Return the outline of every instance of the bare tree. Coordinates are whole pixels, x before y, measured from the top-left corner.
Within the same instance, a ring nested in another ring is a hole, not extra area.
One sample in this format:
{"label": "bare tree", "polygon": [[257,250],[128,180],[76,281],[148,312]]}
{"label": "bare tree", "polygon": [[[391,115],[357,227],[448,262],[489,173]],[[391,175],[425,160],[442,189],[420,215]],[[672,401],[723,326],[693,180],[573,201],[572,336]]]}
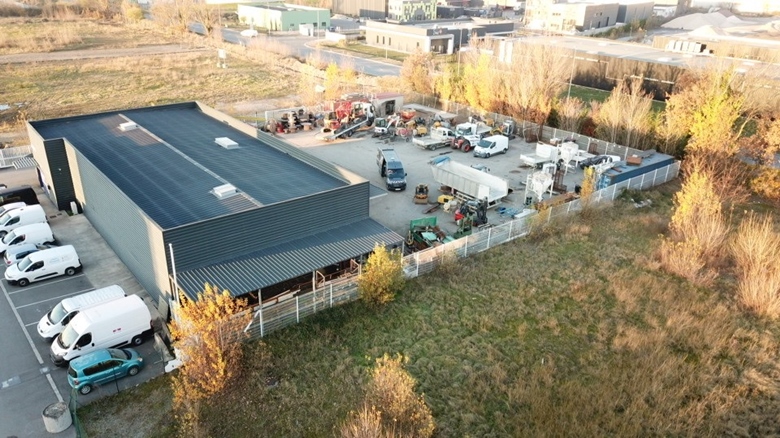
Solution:
{"label": "bare tree", "polygon": [[418,50],[407,57],[404,62],[400,72],[400,75],[404,82],[411,90],[422,94],[431,95],[434,91],[435,66],[432,53],[428,52],[423,52]]}
{"label": "bare tree", "polygon": [[649,94],[645,93],[642,87],[643,83],[643,78],[639,77],[628,80],[627,93],[623,99],[625,107],[623,113],[623,126],[626,132],[625,146],[632,147],[632,140],[641,145],[642,140],[648,137],[652,127],[652,117],[651,113],[652,101]]}
{"label": "bare tree", "polygon": [[584,120],[588,113],[588,109],[584,102],[578,98],[574,97],[566,97],[559,102],[557,106],[558,126],[562,130],[579,133],[581,127]]}
{"label": "bare tree", "polygon": [[568,62],[573,62],[567,57],[567,53],[561,49],[525,41],[515,43],[511,56],[511,65],[507,76],[504,82],[505,90],[502,97],[510,114],[521,119],[530,121],[538,125],[538,135],[541,136],[542,129],[552,109],[554,102],[568,80],[570,69],[566,68]]}

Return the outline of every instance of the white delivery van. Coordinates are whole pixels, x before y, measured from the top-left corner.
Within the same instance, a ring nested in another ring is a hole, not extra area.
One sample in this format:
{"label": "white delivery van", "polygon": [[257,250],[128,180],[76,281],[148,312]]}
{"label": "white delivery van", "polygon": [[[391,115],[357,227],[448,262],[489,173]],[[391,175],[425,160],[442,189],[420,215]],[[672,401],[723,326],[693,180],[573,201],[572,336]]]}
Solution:
{"label": "white delivery van", "polygon": [[0,216],[0,237],[2,237],[12,230],[25,225],[48,222],[47,221],[46,215],[41,205],[35,204],[36,205],[25,206],[13,209]]}
{"label": "white delivery van", "polygon": [[77,253],[72,245],[65,245],[65,246],[50,248],[31,253],[17,263],[9,266],[5,272],[4,277],[10,284],[22,287],[26,286],[30,283],[62,275],[66,275],[71,276],[81,270],[82,266]]}
{"label": "white delivery van", "polygon": [[151,322],[151,315],[144,301],[138,295],[132,295],[105,303],[81,311],[68,323],[64,329],[55,339],[50,348],[50,358],[56,366],[64,366],[72,359],[103,348],[114,348],[130,344],[136,346],[142,344],[144,339],[153,335],[153,328]]}
{"label": "white delivery van", "polygon": [[0,206],[0,216],[4,215],[6,213],[11,210],[27,206],[28,205],[24,202],[13,202]]}
{"label": "white delivery van", "polygon": [[38,223],[36,224],[24,225],[13,230],[0,239],[0,254],[4,253],[9,246],[18,245],[27,243],[38,244],[50,244],[54,242],[54,238],[51,229],[47,223]]}
{"label": "white delivery van", "polygon": [[73,317],[74,317],[81,311],[107,302],[122,298],[127,295],[119,285],[113,285],[82,294],[64,299],[59,303],[50,311],[42,317],[37,326],[37,330],[40,336],[46,339],[52,338],[59,334]]}

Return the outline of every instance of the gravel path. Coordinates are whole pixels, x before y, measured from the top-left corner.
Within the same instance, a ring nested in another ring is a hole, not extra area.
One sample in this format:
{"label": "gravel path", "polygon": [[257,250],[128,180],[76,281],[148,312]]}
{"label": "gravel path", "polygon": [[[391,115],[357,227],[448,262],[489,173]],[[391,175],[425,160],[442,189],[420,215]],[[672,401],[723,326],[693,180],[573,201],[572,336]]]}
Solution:
{"label": "gravel path", "polygon": [[103,49],[92,49],[20,54],[4,55],[0,56],[0,64],[11,64],[85,59],[159,55],[178,53],[199,52],[209,51],[205,48],[196,48],[175,44],[170,45],[160,45],[131,48]]}

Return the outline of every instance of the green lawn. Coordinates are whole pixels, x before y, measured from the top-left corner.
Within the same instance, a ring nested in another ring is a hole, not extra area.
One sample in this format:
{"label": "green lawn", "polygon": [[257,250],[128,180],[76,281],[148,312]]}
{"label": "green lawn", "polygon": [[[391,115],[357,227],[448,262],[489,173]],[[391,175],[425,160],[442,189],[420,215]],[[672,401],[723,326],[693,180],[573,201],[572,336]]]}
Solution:
{"label": "green lawn", "polygon": [[[570,91],[568,84],[560,97],[562,98],[568,96],[576,97],[584,102],[589,103],[593,101],[603,102],[609,97],[610,92],[594,88],[575,85],[571,85]],[[653,100],[652,105],[652,111],[657,113],[663,111],[665,108],[665,102]]]}
{"label": "green lawn", "polygon": [[[410,281],[395,302],[375,313],[358,302],[322,313],[266,338],[267,350],[250,344],[240,383],[209,403],[203,421],[212,436],[229,437],[264,436],[330,437],[351,410],[358,409],[368,368],[382,353],[402,353],[410,358],[408,368],[432,409],[437,425],[437,437],[592,436],[695,436],[764,435],[780,428],[780,406],[776,402],[779,327],[744,315],[730,297],[733,287],[729,281],[718,283],[714,289],[700,289],[659,271],[651,253],[668,221],[673,186],[648,193],[653,207],[638,210],[626,201],[589,219],[558,224],[542,235],[516,241],[458,262],[457,267]],[[146,412],[145,395],[134,398],[129,390],[121,399],[106,398],[82,411],[91,436],[119,435],[134,428],[131,423],[116,431],[104,420],[105,412]],[[167,431],[155,436],[169,436],[169,417],[158,413],[138,415],[137,422],[158,422]],[[266,386],[268,380],[280,382],[275,388]]]}
{"label": "green lawn", "polygon": [[364,56],[374,58],[380,58],[400,62],[402,63],[408,55],[407,53],[390,50],[369,46],[360,42],[353,42],[345,45],[337,44],[332,44],[320,43],[325,47],[330,50],[359,53]]}

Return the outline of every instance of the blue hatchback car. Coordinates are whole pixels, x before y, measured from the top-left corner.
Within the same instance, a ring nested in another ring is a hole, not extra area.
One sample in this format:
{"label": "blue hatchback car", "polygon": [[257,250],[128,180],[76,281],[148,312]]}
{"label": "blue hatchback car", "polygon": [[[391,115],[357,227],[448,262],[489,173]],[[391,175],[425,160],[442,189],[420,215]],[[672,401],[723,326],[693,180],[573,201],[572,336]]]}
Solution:
{"label": "blue hatchback car", "polygon": [[95,386],[107,383],[126,376],[135,376],[143,366],[143,360],[135,349],[128,348],[126,349],[105,349],[96,351],[74,359],[70,363],[68,371],[68,383],[81,394],[85,395],[90,393]]}

